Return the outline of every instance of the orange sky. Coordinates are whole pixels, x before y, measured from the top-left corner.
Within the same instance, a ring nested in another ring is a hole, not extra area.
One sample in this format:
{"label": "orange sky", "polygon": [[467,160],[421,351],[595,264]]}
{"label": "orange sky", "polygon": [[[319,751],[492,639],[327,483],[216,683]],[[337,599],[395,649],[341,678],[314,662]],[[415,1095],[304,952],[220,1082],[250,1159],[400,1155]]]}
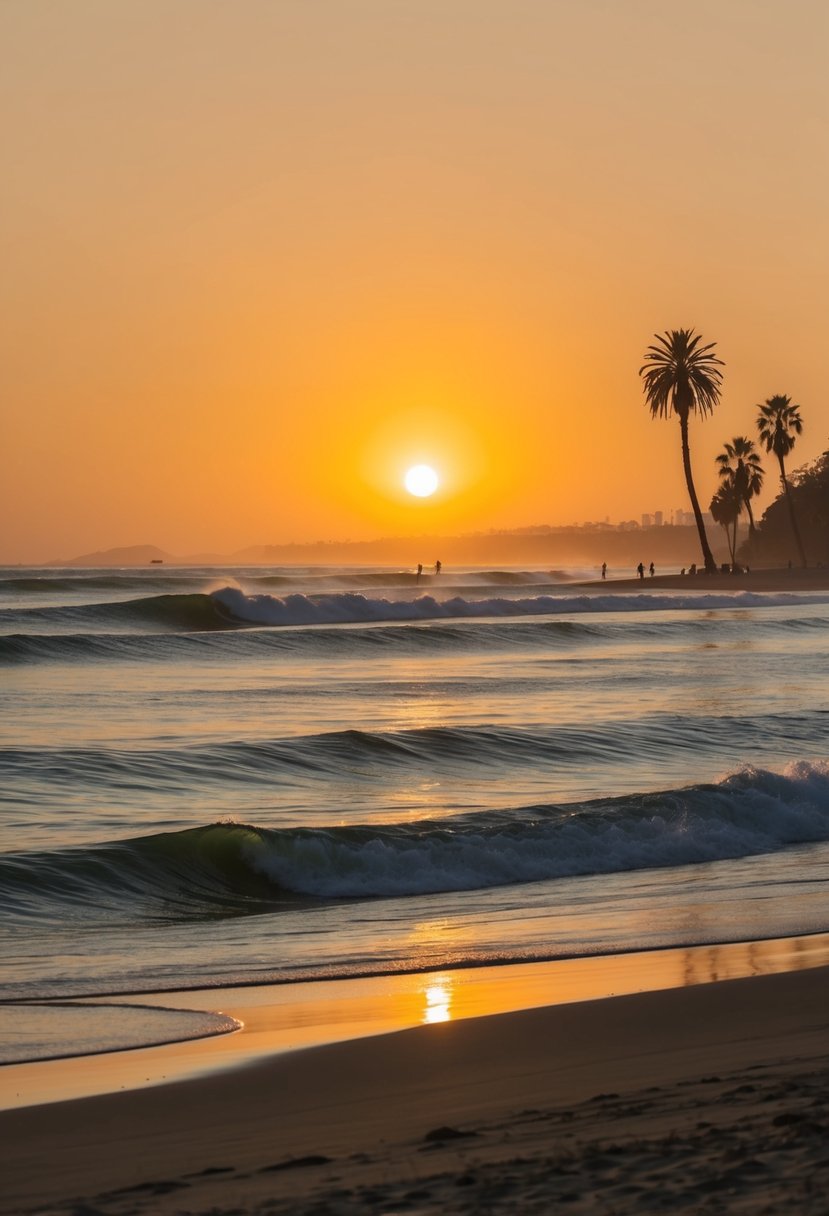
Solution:
{"label": "orange sky", "polygon": [[[801,405],[806,428],[793,467],[829,447],[826,303],[829,292],[828,7],[813,0],[465,0],[7,0],[0,8],[0,137],[2,180],[0,561],[38,561],[121,544],[154,543],[178,553],[290,540],[346,538],[637,517],[645,510],[687,508],[676,423],[650,422],[636,372],[654,330],[689,325],[716,341],[727,365],[723,402],[714,418],[691,429],[699,496],[706,504],[717,483],[712,458],[727,438],[753,432],[755,403],[782,391]],[[400,488],[406,466],[433,463],[445,481],[435,498],[416,502]]]}

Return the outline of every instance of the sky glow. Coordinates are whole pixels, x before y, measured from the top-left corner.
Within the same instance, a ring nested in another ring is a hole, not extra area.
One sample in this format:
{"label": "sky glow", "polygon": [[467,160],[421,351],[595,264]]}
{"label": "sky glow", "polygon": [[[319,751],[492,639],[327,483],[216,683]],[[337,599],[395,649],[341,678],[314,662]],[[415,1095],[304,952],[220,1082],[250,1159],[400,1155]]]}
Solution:
{"label": "sky glow", "polygon": [[[696,487],[706,505],[718,483],[713,457],[734,435],[753,434],[756,403],[782,392],[801,405],[805,428],[791,467],[818,456],[829,440],[829,371],[825,357],[825,287],[829,277],[829,158],[817,155],[829,123],[829,9],[819,0],[703,0],[692,10],[651,0],[454,0],[204,3],[199,0],[41,4],[12,0],[0,8],[4,251],[0,322],[2,385],[0,513],[15,524],[1,531],[0,562],[39,561],[117,545],[154,543],[178,553],[232,550],[253,543],[416,535],[424,529],[424,505],[402,487],[400,472],[414,451],[440,452],[441,492],[428,501],[429,527],[441,534],[689,510],[674,423],[650,421],[637,372],[654,332],[687,325],[713,341],[726,364],[723,399],[713,418],[690,428]],[[778,491],[771,467],[759,513]]]}

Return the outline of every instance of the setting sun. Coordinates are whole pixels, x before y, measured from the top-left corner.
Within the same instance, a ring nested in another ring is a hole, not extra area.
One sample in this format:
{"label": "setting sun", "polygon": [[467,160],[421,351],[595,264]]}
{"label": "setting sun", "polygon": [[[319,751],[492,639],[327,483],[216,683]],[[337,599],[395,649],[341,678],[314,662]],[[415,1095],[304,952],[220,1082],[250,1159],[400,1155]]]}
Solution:
{"label": "setting sun", "polygon": [[429,497],[437,490],[439,483],[438,475],[432,467],[422,464],[414,466],[407,471],[404,480],[405,487],[410,494],[419,497]]}

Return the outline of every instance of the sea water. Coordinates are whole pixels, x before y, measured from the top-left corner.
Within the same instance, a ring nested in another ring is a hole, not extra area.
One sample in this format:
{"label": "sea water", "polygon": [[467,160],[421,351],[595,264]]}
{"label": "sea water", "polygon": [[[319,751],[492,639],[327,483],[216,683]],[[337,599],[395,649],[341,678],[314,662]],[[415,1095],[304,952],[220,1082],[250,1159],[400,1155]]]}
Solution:
{"label": "sea water", "polygon": [[[420,578],[406,571],[344,568],[204,569],[155,567],[123,570],[0,569],[0,1062],[85,1050],[71,1009],[94,997],[165,990],[381,974],[781,936],[829,930],[828,593],[708,593],[699,577],[677,591],[614,592],[612,581],[586,590],[557,571],[467,570]],[[228,1028],[131,1013],[97,1017],[94,1041],[107,1048]]]}

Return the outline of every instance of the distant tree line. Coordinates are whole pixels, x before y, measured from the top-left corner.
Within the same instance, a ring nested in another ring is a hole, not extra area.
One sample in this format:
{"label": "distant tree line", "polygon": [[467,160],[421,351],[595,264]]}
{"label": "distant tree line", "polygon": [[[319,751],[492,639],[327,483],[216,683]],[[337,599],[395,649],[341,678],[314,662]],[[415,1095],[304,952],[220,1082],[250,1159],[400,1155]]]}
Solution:
{"label": "distant tree line", "polygon": [[791,512],[793,508],[801,530],[802,544],[810,564],[829,564],[829,449],[812,463],[797,470],[788,479],[788,493],[782,491],[764,513],[753,542],[747,542],[740,554],[747,560],[760,560],[771,563],[785,563],[790,559],[792,552]]}
{"label": "distant tree line", "polygon": [[[758,444],[777,461],[782,492],[765,513],[758,528],[751,504],[762,488],[765,473],[754,441],[745,435],[733,438],[716,458],[721,483],[710,504],[710,513],[726,534],[733,569],[740,560],[790,561],[793,547],[800,565],[806,568],[810,551],[814,562],[829,559],[829,453],[825,453],[815,464],[788,477],[785,464],[803,428],[800,409],[787,395],[776,394],[757,407]],[[640,369],[646,401],[653,418],[675,416],[679,421],[684,475],[697,527],[705,572],[712,573],[716,570],[692,476],[688,427],[690,414],[712,414],[721,394],[723,361],[714,354],[715,343],[702,344],[702,338],[691,329],[667,330],[645,352],[645,363]],[[748,538],[740,549],[737,540],[738,522],[744,510],[748,517]],[[807,531],[805,543],[801,528]]]}

